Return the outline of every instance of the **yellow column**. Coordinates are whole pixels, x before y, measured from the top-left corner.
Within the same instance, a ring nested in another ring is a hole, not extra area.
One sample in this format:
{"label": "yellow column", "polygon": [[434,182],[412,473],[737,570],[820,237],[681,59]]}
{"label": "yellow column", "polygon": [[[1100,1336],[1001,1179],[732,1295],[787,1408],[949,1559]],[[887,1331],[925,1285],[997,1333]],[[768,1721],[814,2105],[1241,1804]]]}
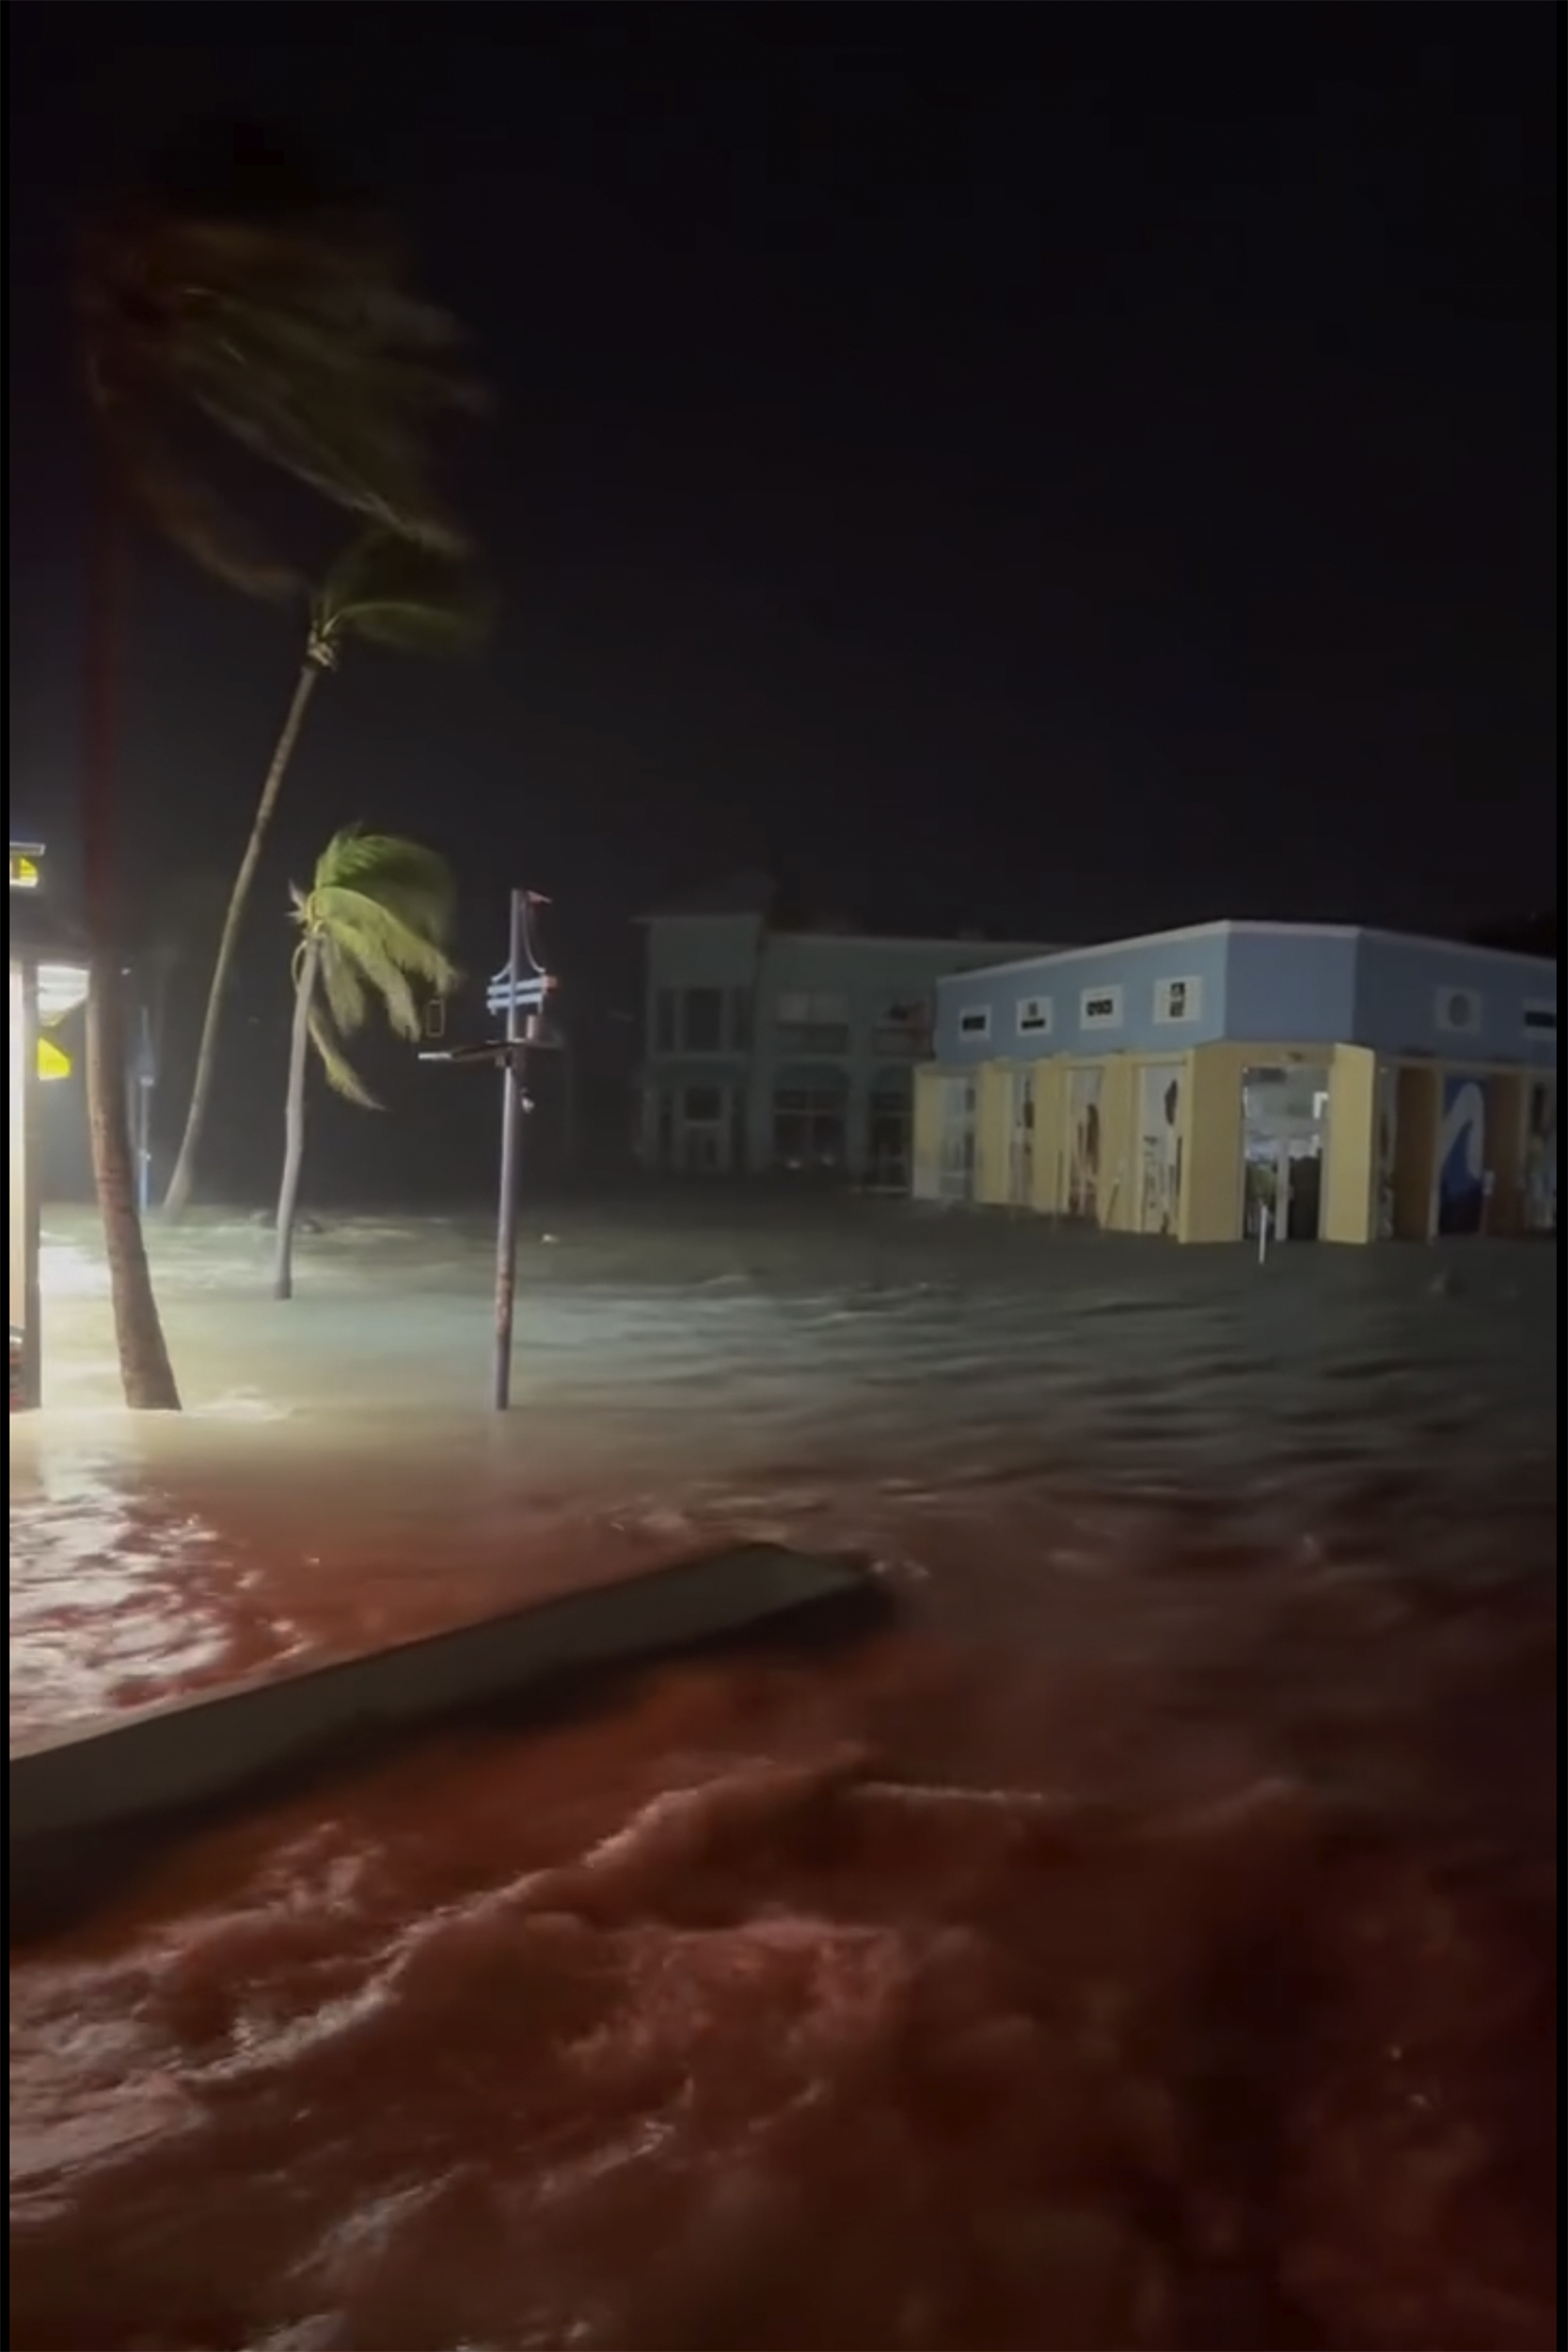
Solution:
{"label": "yellow column", "polygon": [[1131,1232],[1137,1229],[1141,1154],[1138,1108],[1139,1065],[1130,1055],[1112,1056],[1101,1064],[1100,1222],[1107,1231]]}
{"label": "yellow column", "polygon": [[912,1106],[911,1149],[911,1193],[915,1199],[933,1200],[940,1198],[945,1080],[948,1073],[935,1065],[925,1065],[915,1070]]}
{"label": "yellow column", "polygon": [[1066,1131],[1066,1064],[1057,1057],[1035,1063],[1035,1123],[1031,1207],[1040,1214],[1059,1214],[1064,1206],[1067,1137]]}
{"label": "yellow column", "polygon": [[976,1085],[974,1199],[979,1204],[1007,1205],[1010,1195],[1010,1154],[1013,1104],[1012,1073],[1010,1066],[997,1061],[981,1065],[974,1073]]}
{"label": "yellow column", "polygon": [[1242,1129],[1242,1073],[1249,1049],[1220,1043],[1195,1049],[1189,1057],[1184,1089],[1186,1097],[1184,1169],[1179,1221],[1180,1242],[1219,1243],[1241,1238],[1243,1216]]}
{"label": "yellow column", "polygon": [[1379,1143],[1377,1057],[1370,1048],[1338,1045],[1330,1064],[1324,1188],[1321,1230],[1323,1239],[1346,1244],[1364,1244],[1375,1238]]}

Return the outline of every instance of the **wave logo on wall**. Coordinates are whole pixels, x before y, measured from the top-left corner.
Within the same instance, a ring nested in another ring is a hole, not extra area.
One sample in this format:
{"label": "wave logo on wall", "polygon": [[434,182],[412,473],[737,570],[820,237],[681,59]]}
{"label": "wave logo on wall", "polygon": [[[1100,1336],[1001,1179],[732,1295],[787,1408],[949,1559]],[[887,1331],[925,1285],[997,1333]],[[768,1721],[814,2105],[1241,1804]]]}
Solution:
{"label": "wave logo on wall", "polygon": [[1438,1140],[1438,1233],[1445,1235],[1476,1234],[1481,1230],[1484,1214],[1485,1185],[1485,1094],[1482,1081],[1472,1076],[1446,1076],[1443,1084],[1442,1111]]}

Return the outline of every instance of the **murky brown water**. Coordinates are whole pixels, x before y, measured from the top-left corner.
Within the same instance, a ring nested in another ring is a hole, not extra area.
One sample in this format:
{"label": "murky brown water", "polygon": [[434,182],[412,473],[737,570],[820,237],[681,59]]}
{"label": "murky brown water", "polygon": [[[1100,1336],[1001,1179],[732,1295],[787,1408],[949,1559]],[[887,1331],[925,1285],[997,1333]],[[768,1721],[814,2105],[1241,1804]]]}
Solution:
{"label": "murky brown water", "polygon": [[[447,1741],[191,1843],[72,1933],[11,1956],[11,2339],[25,2351],[510,2352],[510,2347],[1326,2347],[1494,2352],[1556,2344],[1558,1291],[1555,1253],[1291,1252],[1271,1264],[991,1225],[854,1214],[838,1204],[816,1231],[772,1212],[562,1230],[527,1260],[518,1412],[503,1430],[461,1408],[483,1391],[488,1250],[473,1236],[358,1227],[311,1245],[299,1300],[279,1318],[255,1292],[256,1235],[190,1232],[161,1244],[160,1277],[193,1412],[177,1432],[72,1422],[11,1438],[12,1734],[272,1661],[360,1646],[728,1534],[862,1548],[883,1565],[901,1622],[852,1653],[758,1656],[658,1673],[546,1731]],[[95,1407],[113,1384],[104,1313],[89,1284],[54,1311],[64,1399]]]}
{"label": "murky brown water", "polygon": [[449,1741],[189,1847],[82,1931],[12,1959],[11,2340],[25,2348],[718,2346],[1547,2346],[1556,2335],[1556,1480],[1445,1499],[1370,1471],[1331,1497],[1273,1486],[1218,1507],[1165,1490],[1062,1501],[1025,1482],[912,1515],[889,1498],[871,1534],[899,1593],[905,1622],[849,1654],[754,1657],[661,1672],[553,1729]]}

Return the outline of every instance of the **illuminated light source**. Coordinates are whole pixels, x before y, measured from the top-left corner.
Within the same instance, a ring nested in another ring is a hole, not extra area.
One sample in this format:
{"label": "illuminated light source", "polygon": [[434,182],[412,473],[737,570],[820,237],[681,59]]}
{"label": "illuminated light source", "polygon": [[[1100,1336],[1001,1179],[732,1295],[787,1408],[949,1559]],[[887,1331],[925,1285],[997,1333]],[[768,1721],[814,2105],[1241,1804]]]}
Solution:
{"label": "illuminated light source", "polygon": [[73,1068],[70,1056],[49,1039],[40,1037],[38,1041],[38,1075],[41,1082],[56,1081],[70,1076]]}
{"label": "illuminated light source", "polygon": [[37,976],[39,1020],[45,1025],[51,1025],[80,1008],[87,998],[89,974],[84,965],[47,962],[39,964]]}
{"label": "illuminated light source", "polygon": [[13,891],[32,891],[40,888],[41,882],[40,863],[42,855],[41,844],[9,844],[8,860],[8,888]]}

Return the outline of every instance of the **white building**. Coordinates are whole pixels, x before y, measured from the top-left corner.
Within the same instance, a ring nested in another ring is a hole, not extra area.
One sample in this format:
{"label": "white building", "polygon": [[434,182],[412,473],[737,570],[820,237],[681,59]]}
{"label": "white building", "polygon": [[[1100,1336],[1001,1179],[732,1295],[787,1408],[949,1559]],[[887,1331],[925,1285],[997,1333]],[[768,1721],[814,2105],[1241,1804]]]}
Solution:
{"label": "white building", "polygon": [[774,893],[764,878],[747,878],[645,918],[646,1019],[639,1123],[640,1154],[649,1169],[692,1173],[827,1172],[892,1187],[908,1184],[911,1160],[913,1067],[930,1053],[939,977],[1041,949],[969,938],[911,938],[863,933],[842,927],[796,928],[770,919]]}

